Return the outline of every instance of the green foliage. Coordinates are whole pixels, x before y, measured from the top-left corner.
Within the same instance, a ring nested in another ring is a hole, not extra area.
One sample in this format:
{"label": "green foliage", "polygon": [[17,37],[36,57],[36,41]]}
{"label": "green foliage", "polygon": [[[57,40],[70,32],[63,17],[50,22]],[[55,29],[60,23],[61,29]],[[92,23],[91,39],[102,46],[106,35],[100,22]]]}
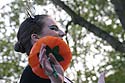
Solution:
{"label": "green foliage", "polygon": [[47,0],[46,1],[44,0],[36,0],[34,1],[38,4],[36,5],[46,5]]}
{"label": "green foliage", "polygon": [[[77,69],[78,67],[74,65],[79,63],[83,64],[82,70],[81,68],[78,72],[76,69],[76,72],[78,73],[74,74],[78,76],[73,79],[74,80],[75,78],[75,83],[87,83],[91,82],[93,83],[97,83],[98,74],[103,71],[106,70],[108,70],[108,75],[106,78],[106,83],[121,83],[125,82],[125,81],[123,78],[119,78],[119,75],[122,76],[125,74],[123,70],[125,66],[124,63],[124,54],[113,50],[106,42],[97,37],[96,37],[91,33],[85,30],[84,27],[81,27],[73,24],[69,26],[69,34],[70,34],[72,38],[69,39],[69,41],[73,41],[73,44],[69,45],[73,47],[73,55],[74,57],[71,66],[72,69],[75,68]],[[125,34],[117,17],[114,11],[113,6],[110,1],[104,0],[84,0],[82,3],[81,0],[72,0],[75,2],[69,1],[67,1],[67,5],[69,5],[76,13],[80,15],[93,24],[94,24],[107,32],[122,41],[124,40],[124,39],[123,35]],[[100,60],[97,58],[100,58],[103,57],[99,62],[97,60]],[[94,62],[95,61],[96,61],[99,63],[95,66],[96,63]],[[88,57],[90,57],[91,58],[87,60]],[[88,62],[93,62],[89,64],[88,63]],[[113,79],[118,79],[117,81]],[[89,39],[87,39],[88,37],[89,35]],[[95,60],[93,61],[93,60],[94,58]],[[91,66],[93,67],[88,67]],[[83,76],[84,74],[84,78]],[[109,48],[111,49],[108,49]],[[119,72],[121,73],[118,73]]]}
{"label": "green foliage", "polygon": [[124,78],[125,76],[125,72],[124,74],[125,70],[122,70],[118,69],[120,70],[116,72],[112,75],[111,75],[106,78],[106,83],[124,83],[125,82]]}
{"label": "green foliage", "polygon": [[[15,1],[14,2],[8,3],[9,4],[3,6],[2,9],[2,10],[6,10],[7,11],[0,12],[1,19],[0,22],[0,27],[1,25],[0,30],[0,80],[4,80],[5,82],[6,83],[12,83],[17,82],[17,79],[18,80],[23,69],[23,67],[19,64],[23,61],[21,61],[21,57],[18,57],[21,55],[17,55],[14,51],[14,49],[13,49],[16,38],[15,39],[17,27],[19,26],[19,17],[21,10],[20,10],[22,5],[23,8],[23,6],[22,4],[19,8],[19,3]],[[16,79],[14,80],[11,79],[11,78]]]}
{"label": "green foliage", "polygon": [[[13,45],[11,41],[10,42],[11,38],[11,36],[9,41],[7,38],[3,38],[0,43],[1,47],[0,48],[0,69],[1,67],[0,71],[1,75],[0,73],[0,78],[5,79],[9,79],[5,81],[12,80],[10,79],[13,75],[13,78],[18,79],[20,75],[19,75],[21,72],[23,68],[20,66],[19,68],[20,58],[19,57],[15,55],[13,48]],[[15,81],[17,81],[16,79]]]}

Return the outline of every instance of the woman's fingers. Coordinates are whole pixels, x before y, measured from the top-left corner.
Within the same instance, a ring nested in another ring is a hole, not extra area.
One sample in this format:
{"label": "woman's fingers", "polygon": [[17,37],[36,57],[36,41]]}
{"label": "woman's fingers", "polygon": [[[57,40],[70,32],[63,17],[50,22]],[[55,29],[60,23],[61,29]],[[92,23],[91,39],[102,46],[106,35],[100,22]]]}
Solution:
{"label": "woman's fingers", "polygon": [[49,54],[50,59],[54,64],[55,65],[59,65],[59,63],[56,59],[52,53]]}
{"label": "woman's fingers", "polygon": [[[46,47],[45,49],[46,45],[43,44],[41,47],[39,56],[39,60],[42,67],[48,74],[48,76],[53,74],[54,71],[58,72],[56,73],[58,74],[62,76],[63,76],[63,68],[62,67],[51,52],[49,55],[49,57],[47,57],[46,52]],[[53,68],[52,66],[53,64]],[[51,62],[52,62],[52,63],[51,64]],[[56,70],[53,70],[54,69]]]}
{"label": "woman's fingers", "polygon": [[42,63],[43,61],[42,65],[43,63],[43,68],[46,72],[50,73],[54,72],[53,71],[51,67],[51,65],[48,59],[46,58],[48,57],[44,57]]}
{"label": "woman's fingers", "polygon": [[42,44],[40,51],[39,58],[40,63],[41,62],[43,57],[44,54],[45,56],[46,51],[45,47],[47,46],[44,44]]}
{"label": "woman's fingers", "polygon": [[[52,74],[54,71],[58,70],[58,68],[56,68],[56,70],[53,70],[52,65],[54,68],[55,69],[56,66],[58,65],[60,67],[60,65],[59,64],[55,57],[53,56],[53,54],[51,53],[49,54],[49,57],[45,57],[43,61],[43,66],[44,66],[44,68],[46,70],[47,73]],[[50,62],[50,61],[52,61]],[[51,63],[52,62],[52,63]]]}
{"label": "woman's fingers", "polygon": [[63,69],[62,67],[56,59],[52,53],[49,54],[51,60],[53,63],[56,69],[56,70],[59,74],[63,75],[64,70]]}

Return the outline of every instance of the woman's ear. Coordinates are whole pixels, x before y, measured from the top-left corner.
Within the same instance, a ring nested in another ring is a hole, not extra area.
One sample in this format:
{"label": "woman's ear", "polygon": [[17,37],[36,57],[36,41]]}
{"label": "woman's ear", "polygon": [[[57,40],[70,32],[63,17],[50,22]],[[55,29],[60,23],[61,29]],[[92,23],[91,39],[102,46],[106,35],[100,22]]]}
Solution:
{"label": "woman's ear", "polygon": [[40,37],[36,34],[31,34],[31,39],[32,43],[35,43],[39,38]]}

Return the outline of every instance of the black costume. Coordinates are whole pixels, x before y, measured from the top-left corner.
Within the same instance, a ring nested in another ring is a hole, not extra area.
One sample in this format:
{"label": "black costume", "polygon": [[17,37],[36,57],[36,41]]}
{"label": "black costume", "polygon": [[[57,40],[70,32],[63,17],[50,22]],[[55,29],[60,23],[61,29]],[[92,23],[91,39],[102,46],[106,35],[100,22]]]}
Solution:
{"label": "black costume", "polygon": [[[34,74],[30,66],[28,65],[24,70],[19,83],[50,83],[52,82],[48,79],[43,79],[38,76]],[[74,82],[70,81],[66,76],[64,79],[65,82],[63,83],[72,83]]]}

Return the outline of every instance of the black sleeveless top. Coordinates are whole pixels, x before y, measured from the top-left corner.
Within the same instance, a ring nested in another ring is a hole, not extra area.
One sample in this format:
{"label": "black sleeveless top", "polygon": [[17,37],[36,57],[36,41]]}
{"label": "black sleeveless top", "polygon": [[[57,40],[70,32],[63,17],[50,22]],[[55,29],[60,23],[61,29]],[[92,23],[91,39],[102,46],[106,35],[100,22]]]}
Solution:
{"label": "black sleeveless top", "polygon": [[[28,65],[24,70],[19,83],[50,83],[52,82],[48,79],[43,79],[33,73],[31,67]],[[64,79],[64,83],[72,83],[74,82],[70,81],[66,76]]]}

